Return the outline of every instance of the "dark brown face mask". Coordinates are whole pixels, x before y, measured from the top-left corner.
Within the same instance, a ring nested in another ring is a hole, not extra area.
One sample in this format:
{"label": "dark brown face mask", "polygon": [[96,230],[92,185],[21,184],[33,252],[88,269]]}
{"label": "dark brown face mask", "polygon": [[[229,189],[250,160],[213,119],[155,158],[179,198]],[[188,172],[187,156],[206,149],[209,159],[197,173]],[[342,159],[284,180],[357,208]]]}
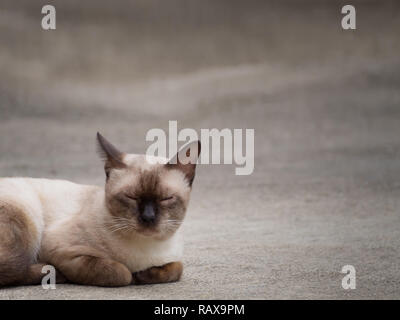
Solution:
{"label": "dark brown face mask", "polygon": [[195,174],[196,163],[200,150],[200,142],[191,143],[183,148],[166,164],[148,164],[145,155],[132,155],[121,152],[113,145],[98,133],[97,137],[99,152],[105,162],[106,182],[106,205],[112,217],[120,222],[123,221],[130,225],[131,230],[148,234],[162,234],[173,233],[184,219]]}

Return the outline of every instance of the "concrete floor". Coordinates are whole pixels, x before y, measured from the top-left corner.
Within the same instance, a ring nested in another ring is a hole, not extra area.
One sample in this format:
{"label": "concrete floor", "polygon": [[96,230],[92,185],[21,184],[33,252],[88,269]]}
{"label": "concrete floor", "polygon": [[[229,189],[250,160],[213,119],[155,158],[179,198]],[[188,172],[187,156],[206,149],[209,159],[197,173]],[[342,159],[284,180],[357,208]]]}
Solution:
{"label": "concrete floor", "polygon": [[[184,277],[179,283],[123,288],[101,288],[59,284],[56,290],[43,290],[40,286],[0,289],[0,299],[379,299],[400,298],[400,67],[399,49],[400,9],[391,1],[356,5],[358,30],[344,32],[340,27],[340,5],[334,2],[300,6],[290,1],[280,5],[251,2],[248,6],[189,2],[187,7],[155,9],[141,0],[126,10],[119,1],[112,10],[103,2],[92,12],[88,6],[80,8],[74,0],[66,4],[56,3],[58,19],[57,31],[47,33],[38,28],[36,1],[22,2],[23,6],[8,1],[0,13],[0,69],[0,176],[25,176],[59,178],[85,183],[103,184],[102,165],[95,152],[95,133],[99,130],[123,150],[139,153],[146,151],[145,133],[152,128],[168,128],[168,120],[178,120],[178,128],[255,128],[255,172],[250,176],[234,176],[234,165],[199,166],[187,219],[184,225],[186,236]],[[341,267],[349,264],[356,268],[357,287],[354,291],[341,289]],[[129,12],[137,18],[131,22]]]}

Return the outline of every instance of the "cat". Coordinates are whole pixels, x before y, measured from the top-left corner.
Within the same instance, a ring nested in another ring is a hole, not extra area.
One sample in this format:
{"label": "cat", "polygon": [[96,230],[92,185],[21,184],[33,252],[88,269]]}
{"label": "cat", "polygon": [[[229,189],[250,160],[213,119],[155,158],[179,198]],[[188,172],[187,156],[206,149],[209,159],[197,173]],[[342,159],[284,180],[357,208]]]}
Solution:
{"label": "cat", "polygon": [[40,284],[43,276],[42,267],[49,264],[56,268],[57,283],[67,282],[85,285],[104,286],[124,286],[132,284],[147,284],[179,281],[183,272],[182,257],[183,243],[181,225],[185,216],[195,175],[196,161],[200,153],[200,141],[191,142],[182,148],[173,159],[122,153],[98,132],[97,141],[98,149],[104,161],[106,180],[104,188],[77,184],[68,181],[26,178],[0,178],[0,286]]}

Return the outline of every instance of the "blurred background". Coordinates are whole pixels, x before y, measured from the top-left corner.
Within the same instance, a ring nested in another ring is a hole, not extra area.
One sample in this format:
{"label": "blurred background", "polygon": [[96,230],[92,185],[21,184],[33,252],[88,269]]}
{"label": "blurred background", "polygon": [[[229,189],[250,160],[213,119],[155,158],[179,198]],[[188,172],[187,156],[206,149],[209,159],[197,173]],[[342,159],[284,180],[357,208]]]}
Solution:
{"label": "blurred background", "polygon": [[[255,172],[250,176],[235,176],[233,165],[199,166],[185,228],[186,232],[185,275],[179,284],[111,289],[64,285],[50,292],[35,287],[0,290],[0,298],[181,298],[258,299],[269,298],[400,298],[400,214],[400,4],[396,1],[350,1],[356,8],[357,30],[343,30],[341,9],[348,1],[316,0],[310,1],[163,0],[69,1],[2,0],[0,4],[0,176],[24,176],[66,179],[82,183],[103,185],[104,179],[102,165],[95,152],[95,133],[99,131],[124,151],[143,154],[149,144],[145,140],[147,130],[154,128],[168,129],[168,120],[178,120],[178,128],[255,128]],[[346,291],[341,288],[341,267],[348,263],[357,269],[357,289]],[[43,30],[41,9],[47,3],[56,7],[56,30]]]}

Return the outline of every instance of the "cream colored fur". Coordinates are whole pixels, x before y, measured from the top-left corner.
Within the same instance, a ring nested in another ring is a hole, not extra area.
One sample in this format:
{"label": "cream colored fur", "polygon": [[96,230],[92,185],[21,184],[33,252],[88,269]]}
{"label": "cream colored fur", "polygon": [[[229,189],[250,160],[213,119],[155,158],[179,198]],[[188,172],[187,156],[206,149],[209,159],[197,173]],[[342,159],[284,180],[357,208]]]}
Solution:
{"label": "cream colored fur", "polygon": [[[105,196],[104,189],[96,186],[79,185],[68,181],[58,180],[23,178],[0,178],[0,202],[7,204],[17,204],[25,213],[33,223],[36,229],[38,237],[32,245],[33,253],[39,262],[50,260],[53,249],[77,246],[89,246],[98,250],[108,257],[126,265],[131,272],[135,272],[155,266],[160,266],[170,262],[181,260],[183,249],[183,241],[181,228],[167,239],[159,240],[138,234],[128,238],[123,238],[106,228],[105,224],[110,216],[105,205]],[[171,170],[170,176],[165,182],[184,189],[189,188],[180,178],[181,173],[175,170]]]}

